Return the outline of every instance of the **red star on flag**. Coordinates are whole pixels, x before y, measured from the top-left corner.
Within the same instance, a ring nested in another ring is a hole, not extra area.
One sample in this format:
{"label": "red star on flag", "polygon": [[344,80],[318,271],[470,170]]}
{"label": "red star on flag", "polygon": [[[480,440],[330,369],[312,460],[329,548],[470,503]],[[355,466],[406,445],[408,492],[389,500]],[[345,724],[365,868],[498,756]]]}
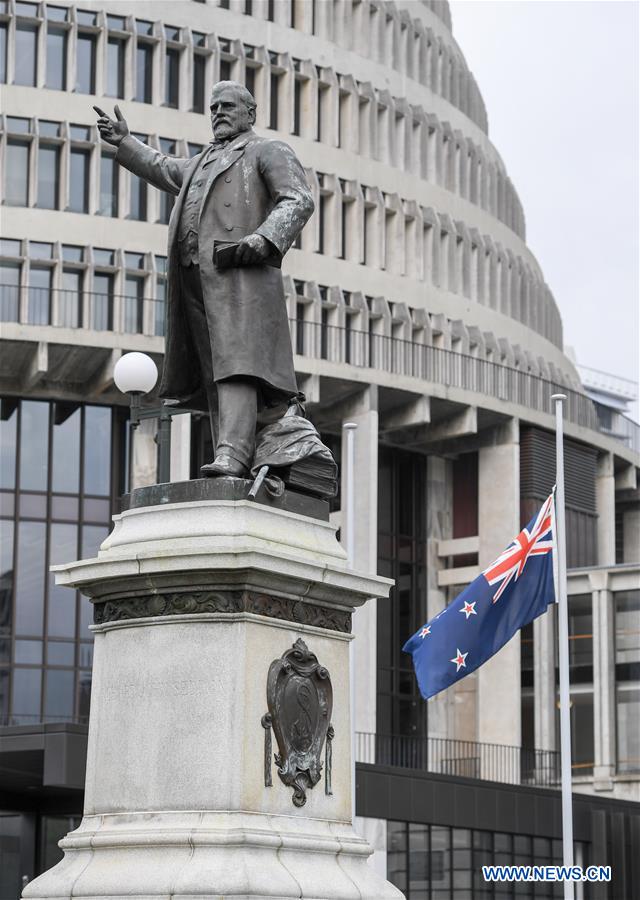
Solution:
{"label": "red star on flag", "polygon": [[459,612],[465,614],[467,621],[471,615],[478,615],[475,609],[476,601],[470,603],[465,601],[463,608],[459,610]]}
{"label": "red star on flag", "polygon": [[427,625],[422,628],[422,629],[420,633],[420,637],[423,639],[431,633],[431,625]]}
{"label": "red star on flag", "polygon": [[450,659],[450,662],[455,663],[457,667],[456,672],[459,672],[460,668],[462,667],[466,668],[466,658],[468,654],[468,650],[466,653],[462,653],[458,647],[456,657]]}

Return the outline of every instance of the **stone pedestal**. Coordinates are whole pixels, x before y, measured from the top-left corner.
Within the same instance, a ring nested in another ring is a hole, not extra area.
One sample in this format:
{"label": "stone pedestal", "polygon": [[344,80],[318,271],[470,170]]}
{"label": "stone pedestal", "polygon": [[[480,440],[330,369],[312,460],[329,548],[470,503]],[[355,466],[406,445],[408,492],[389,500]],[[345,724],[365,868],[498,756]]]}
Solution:
{"label": "stone pedestal", "polygon": [[[372,848],[352,830],[348,651],[352,610],[370,598],[387,596],[389,581],[348,571],[325,504],[287,493],[280,500],[254,503],[245,499],[249,483],[232,478],[144,488],[134,492],[96,558],[56,567],[56,581],[81,590],[94,602],[95,646],[84,816],[80,827],[61,842],[64,860],[25,887],[24,898],[145,898],[216,898],[305,898],[309,900],[397,900],[403,896],[367,863]],[[323,772],[302,806],[293,805],[293,790],[281,782],[271,751],[279,751],[275,738],[263,725],[269,667],[301,638],[330,677],[333,687],[332,738],[329,755],[322,747]]]}

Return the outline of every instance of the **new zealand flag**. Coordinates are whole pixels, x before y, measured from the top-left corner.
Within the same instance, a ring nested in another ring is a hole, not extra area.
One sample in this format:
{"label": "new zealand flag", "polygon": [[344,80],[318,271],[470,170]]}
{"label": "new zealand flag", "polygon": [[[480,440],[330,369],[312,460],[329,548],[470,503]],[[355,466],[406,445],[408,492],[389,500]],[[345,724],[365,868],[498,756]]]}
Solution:
{"label": "new zealand flag", "polygon": [[518,630],[542,614],[555,599],[553,568],[553,494],[545,502],[540,511],[522,531],[508,548],[445,609],[415,633],[406,643],[402,650],[412,654],[414,667],[422,697],[428,699],[475,670],[502,648]]}

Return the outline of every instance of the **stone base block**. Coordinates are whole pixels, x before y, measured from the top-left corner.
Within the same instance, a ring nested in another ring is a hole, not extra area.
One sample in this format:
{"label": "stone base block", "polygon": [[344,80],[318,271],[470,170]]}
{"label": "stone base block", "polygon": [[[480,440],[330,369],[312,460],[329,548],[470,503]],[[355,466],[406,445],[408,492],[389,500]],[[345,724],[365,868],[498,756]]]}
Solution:
{"label": "stone base block", "polygon": [[85,900],[174,900],[200,900],[204,897],[219,900],[263,900],[399,900],[403,896],[367,863],[371,850],[366,841],[356,835],[348,825],[317,820],[235,813],[202,812],[183,813],[127,814],[111,816],[86,816],[78,829],[67,836],[61,845],[65,851],[65,860],[26,887],[22,897],[37,900],[81,898]]}

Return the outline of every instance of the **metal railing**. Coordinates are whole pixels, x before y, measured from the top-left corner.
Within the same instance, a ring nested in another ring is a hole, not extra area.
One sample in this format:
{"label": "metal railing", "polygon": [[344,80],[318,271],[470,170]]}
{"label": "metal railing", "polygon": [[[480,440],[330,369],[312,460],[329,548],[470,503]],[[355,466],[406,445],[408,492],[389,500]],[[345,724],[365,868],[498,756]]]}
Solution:
{"label": "metal railing", "polygon": [[[640,452],[640,425],[623,416],[616,417],[616,428],[610,431],[599,418],[595,403],[585,394],[529,372],[485,359],[384,334],[292,318],[289,323],[294,352],[303,356],[389,372],[492,397],[532,410],[550,413],[550,396],[559,391],[567,395],[565,413],[569,422],[614,437],[636,452]],[[164,336],[164,300],[110,293],[81,292],[61,289],[31,288],[0,284],[0,321],[156,336]]]}
{"label": "metal railing", "polygon": [[386,735],[356,732],[355,761],[372,764],[417,769],[434,773],[505,783],[544,787],[557,787],[560,779],[560,754],[556,751],[537,750],[513,746],[440,738],[431,738],[412,736]]}

